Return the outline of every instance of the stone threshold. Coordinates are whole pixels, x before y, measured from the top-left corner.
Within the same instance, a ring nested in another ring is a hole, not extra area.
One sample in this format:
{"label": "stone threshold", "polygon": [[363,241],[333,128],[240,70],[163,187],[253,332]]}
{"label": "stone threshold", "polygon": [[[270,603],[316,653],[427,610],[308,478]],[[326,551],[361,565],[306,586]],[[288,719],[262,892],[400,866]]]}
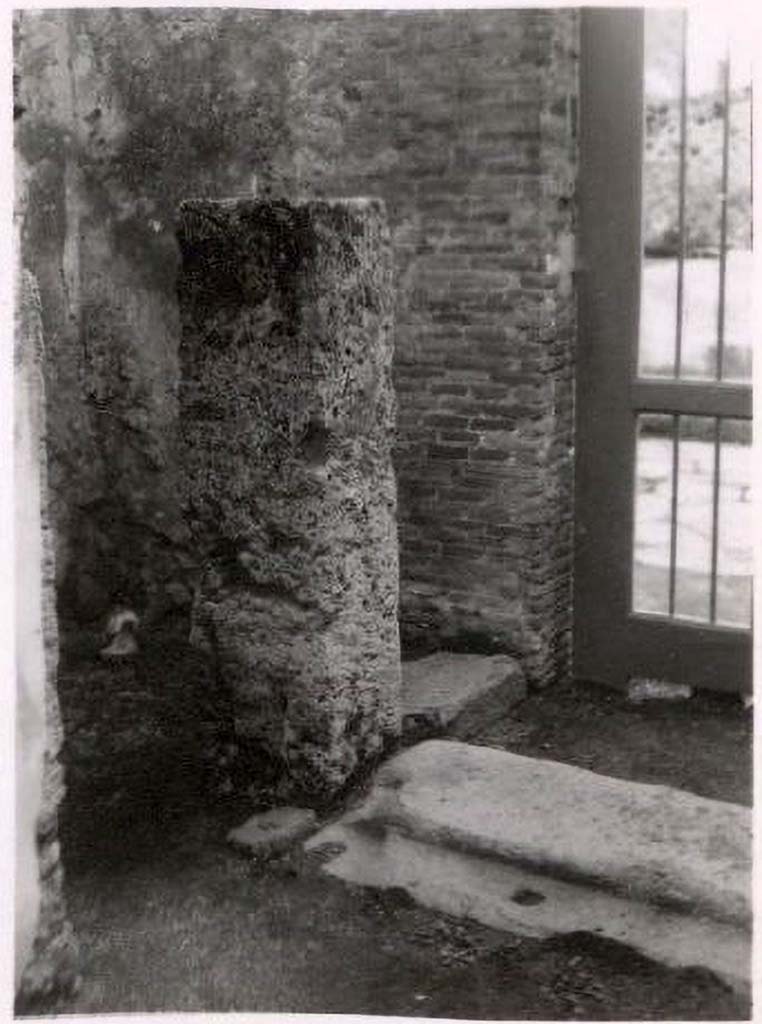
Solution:
{"label": "stone threshold", "polygon": [[705,966],[742,990],[749,986],[751,931],[751,813],[746,807],[707,799],[666,787],[615,779],[571,766],[447,740],[431,740],[410,748],[383,765],[365,802],[312,837],[305,847],[341,850],[322,869],[350,882],[381,887],[401,887],[426,906],[512,932],[540,937],[583,930],[622,942],[669,966]]}
{"label": "stone threshold", "polygon": [[424,738],[423,734],[445,731],[456,723],[469,722],[469,733],[508,713],[511,707],[526,696],[526,682],[519,664],[509,655],[482,655],[441,651],[424,658],[402,662],[401,714],[403,739]]}

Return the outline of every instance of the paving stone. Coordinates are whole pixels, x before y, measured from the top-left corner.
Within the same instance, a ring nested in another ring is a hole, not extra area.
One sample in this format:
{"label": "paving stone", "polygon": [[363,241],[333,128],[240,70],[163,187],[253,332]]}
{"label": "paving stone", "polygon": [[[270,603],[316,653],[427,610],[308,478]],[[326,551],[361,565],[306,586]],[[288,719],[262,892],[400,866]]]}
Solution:
{"label": "paving stone", "polygon": [[317,816],[313,810],[293,807],[281,807],[254,815],[242,825],[232,830],[228,835],[228,841],[237,848],[257,857],[267,857],[281,852],[308,835],[314,830],[317,824]]}
{"label": "paving stone", "polygon": [[506,655],[489,656],[448,652],[439,652],[428,657],[402,664],[402,706],[403,732],[408,734],[423,727],[437,729],[446,727],[465,714],[490,717],[507,710],[526,695],[526,683],[520,667],[514,659]]}

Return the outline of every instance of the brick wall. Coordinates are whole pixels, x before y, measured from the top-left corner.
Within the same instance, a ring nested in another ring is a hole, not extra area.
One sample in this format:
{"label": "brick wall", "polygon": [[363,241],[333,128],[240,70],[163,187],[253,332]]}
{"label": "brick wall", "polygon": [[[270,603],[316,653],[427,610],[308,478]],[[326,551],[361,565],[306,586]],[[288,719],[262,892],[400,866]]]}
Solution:
{"label": "brick wall", "polygon": [[[409,647],[448,646],[510,651],[522,655],[529,678],[541,684],[569,670],[574,305],[571,274],[573,262],[577,22],[574,11],[449,12],[311,16],[302,28],[312,47],[302,89],[312,99],[294,125],[301,145],[295,156],[302,187],[318,193],[381,195],[388,204],[397,262],[398,296],[395,379],[400,407],[395,461],[399,486],[403,641]],[[332,135],[319,129],[328,122],[341,128]]]}

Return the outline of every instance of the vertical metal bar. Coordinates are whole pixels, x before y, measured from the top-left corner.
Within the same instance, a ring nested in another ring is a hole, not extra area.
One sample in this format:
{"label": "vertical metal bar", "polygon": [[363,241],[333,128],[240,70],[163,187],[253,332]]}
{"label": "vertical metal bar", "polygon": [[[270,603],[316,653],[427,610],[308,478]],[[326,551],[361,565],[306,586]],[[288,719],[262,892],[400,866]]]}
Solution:
{"label": "vertical metal bar", "polygon": [[679,463],[679,429],[680,415],[672,414],[672,432],[673,436],[672,455],[672,484],[670,526],[670,551],[669,574],[669,599],[668,612],[670,616],[674,616],[675,604],[676,574],[676,554],[678,511],[678,485]]}
{"label": "vertical metal bar", "polygon": [[716,623],[718,547],[719,521],[720,458],[720,427],[721,421],[719,417],[714,417],[714,457],[713,480],[712,520],[711,576],[710,581],[710,623]]}
{"label": "vertical metal bar", "polygon": [[684,288],[684,265],[686,249],[686,218],[685,214],[686,198],[687,132],[687,26],[688,12],[684,10],[682,14],[681,65],[680,122],[679,175],[678,180],[678,256],[676,302],[676,324],[674,376],[679,379],[682,369],[683,300]]}
{"label": "vertical metal bar", "polygon": [[715,375],[717,380],[722,380],[724,347],[726,291],[727,253],[727,231],[730,117],[730,53],[728,45],[723,72],[723,98],[724,108],[723,131],[720,223],[719,282],[717,325],[717,354]]}
{"label": "vertical metal bar", "polygon": [[[754,206],[754,122],[753,113],[754,109],[753,88],[753,81],[749,85],[750,93],[750,108],[749,112],[750,130],[749,167],[750,195],[750,208],[753,212]],[[754,247],[754,219],[752,214],[750,221],[750,244],[753,252]]]}

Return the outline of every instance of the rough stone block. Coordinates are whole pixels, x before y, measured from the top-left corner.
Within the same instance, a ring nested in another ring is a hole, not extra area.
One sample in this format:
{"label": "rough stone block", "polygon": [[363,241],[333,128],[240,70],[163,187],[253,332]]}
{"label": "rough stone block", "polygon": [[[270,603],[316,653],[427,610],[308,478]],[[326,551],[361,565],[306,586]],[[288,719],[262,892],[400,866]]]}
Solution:
{"label": "rough stone block", "polygon": [[317,827],[317,816],[313,810],[294,807],[279,807],[263,813],[254,815],[243,824],[229,833],[228,841],[237,848],[259,858],[269,857],[281,852],[308,835]]}
{"label": "rough stone block", "polygon": [[216,653],[222,678],[233,694],[237,732],[280,758],[296,792],[325,796],[338,789],[363,759],[376,754],[399,732],[398,565],[396,531],[396,488],[390,453],[395,412],[392,382],[392,260],[383,206],[371,200],[304,203],[192,200],[181,205],[179,236],[183,259],[179,287],[182,320],[181,363],[181,425],[185,456],[187,518],[205,568],[193,607],[193,637]]}
{"label": "rough stone block", "polygon": [[455,742],[434,740],[412,747],[383,764],[364,803],[307,840],[306,850],[326,852],[325,871],[355,884],[405,888],[416,900],[445,912],[474,918],[493,927],[536,936],[589,931],[630,945],[671,966],[706,966],[742,989],[748,988],[751,961],[752,903],[752,814],[748,808],[669,788],[608,777],[568,765]]}
{"label": "rough stone block", "polygon": [[432,740],[407,750],[386,763],[377,774],[374,789],[363,807],[349,815],[352,820],[379,820],[421,840],[439,842],[532,867],[539,872],[613,890],[636,900],[710,918],[744,928],[751,927],[751,812],[743,806],[703,798],[687,792],[605,776],[564,764],[451,741]]}
{"label": "rough stone block", "polygon": [[[403,731],[414,731],[422,727],[433,729],[444,728],[467,712],[478,717],[479,710],[491,705],[502,711],[507,711],[511,705],[526,696],[526,685],[522,671],[516,661],[507,655],[488,656],[447,652],[439,652],[424,658],[402,663],[402,703]],[[502,699],[489,701],[489,697]]]}

